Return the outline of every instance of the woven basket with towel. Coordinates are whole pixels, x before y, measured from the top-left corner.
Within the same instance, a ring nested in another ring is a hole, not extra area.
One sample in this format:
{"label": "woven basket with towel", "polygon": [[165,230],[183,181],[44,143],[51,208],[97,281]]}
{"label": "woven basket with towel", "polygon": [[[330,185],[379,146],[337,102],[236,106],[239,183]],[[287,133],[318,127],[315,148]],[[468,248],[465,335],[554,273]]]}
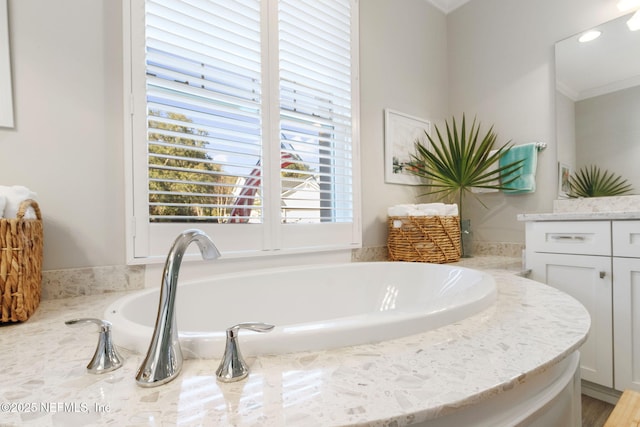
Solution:
{"label": "woven basket with towel", "polygon": [[457,205],[446,205],[439,203],[416,205],[398,205],[388,209],[388,230],[387,247],[390,261],[396,261],[442,263],[457,262],[461,256],[460,226]]}
{"label": "woven basket with towel", "polygon": [[42,276],[43,236],[43,228],[40,209],[37,203],[31,199],[21,201],[15,218],[0,218],[0,323],[25,321],[34,313],[40,302]]}

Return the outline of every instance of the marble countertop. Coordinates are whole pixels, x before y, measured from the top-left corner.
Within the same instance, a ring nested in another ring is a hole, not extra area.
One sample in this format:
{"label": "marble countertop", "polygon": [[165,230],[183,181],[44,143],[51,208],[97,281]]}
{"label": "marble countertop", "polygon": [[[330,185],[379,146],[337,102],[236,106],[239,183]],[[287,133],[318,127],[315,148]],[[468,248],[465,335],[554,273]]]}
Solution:
{"label": "marble countertop", "polygon": [[575,221],[592,220],[619,220],[640,219],[640,212],[634,211],[636,212],[568,212],[546,213],[534,213],[518,214],[517,217],[518,221],[567,221],[571,220]]}
{"label": "marble countertop", "polygon": [[175,380],[161,387],[141,388],[135,384],[134,376],[143,356],[122,350],[126,360],[122,368],[104,375],[90,375],[84,370],[94,351],[98,336],[94,327],[70,328],[64,325],[65,320],[80,317],[101,317],[107,305],[128,292],[123,292],[43,301],[31,319],[21,324],[0,326],[0,358],[3,368],[0,374],[0,425],[53,426],[124,425],[130,426],[155,425],[268,426],[399,426],[430,419],[482,402],[554,366],[579,348],[586,337],[590,322],[587,311],[571,297],[545,285],[523,278],[503,269],[489,269],[497,281],[499,291],[496,304],[488,309],[457,323],[419,334],[376,344],[362,345],[327,351],[247,358],[252,370],[248,379],[238,383],[218,384],[214,372],[220,360],[186,360],[181,375]]}
{"label": "marble countertop", "polygon": [[571,220],[575,221],[594,220],[619,220],[640,219],[640,195],[631,195],[629,196],[599,197],[579,198],[571,198],[554,200],[553,205],[553,211],[550,213],[528,213],[517,215],[518,221],[567,221]]}

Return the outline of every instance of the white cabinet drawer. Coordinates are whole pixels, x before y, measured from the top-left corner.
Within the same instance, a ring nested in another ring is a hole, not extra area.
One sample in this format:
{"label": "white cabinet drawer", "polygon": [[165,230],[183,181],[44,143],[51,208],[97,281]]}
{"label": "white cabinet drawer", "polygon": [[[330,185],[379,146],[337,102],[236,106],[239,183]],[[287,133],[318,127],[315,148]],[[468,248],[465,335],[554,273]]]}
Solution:
{"label": "white cabinet drawer", "polygon": [[527,250],[535,252],[577,254],[611,256],[611,221],[542,221],[540,222],[530,222],[526,223]]}
{"label": "white cabinet drawer", "polygon": [[640,220],[630,220],[628,221],[613,221],[612,225],[613,245],[613,255],[616,256],[640,258]]}

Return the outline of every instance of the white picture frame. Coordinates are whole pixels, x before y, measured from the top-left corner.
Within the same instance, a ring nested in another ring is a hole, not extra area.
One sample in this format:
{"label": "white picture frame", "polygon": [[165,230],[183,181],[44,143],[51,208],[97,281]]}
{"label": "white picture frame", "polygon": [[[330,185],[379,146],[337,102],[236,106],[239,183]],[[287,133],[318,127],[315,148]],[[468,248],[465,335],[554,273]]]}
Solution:
{"label": "white picture frame", "polygon": [[420,185],[425,183],[420,178],[407,172],[404,165],[411,160],[411,154],[415,153],[415,144],[417,140],[421,141],[423,145],[429,146],[428,139],[424,132],[431,133],[431,121],[390,109],[384,110],[385,167],[385,183],[412,185]]}
{"label": "white picture frame", "polygon": [[569,184],[569,178],[572,172],[570,166],[559,161],[558,166],[558,198],[569,198],[570,185]]}
{"label": "white picture frame", "polygon": [[0,0],[0,127],[9,128],[14,128],[13,100],[12,87],[9,37],[7,0]]}

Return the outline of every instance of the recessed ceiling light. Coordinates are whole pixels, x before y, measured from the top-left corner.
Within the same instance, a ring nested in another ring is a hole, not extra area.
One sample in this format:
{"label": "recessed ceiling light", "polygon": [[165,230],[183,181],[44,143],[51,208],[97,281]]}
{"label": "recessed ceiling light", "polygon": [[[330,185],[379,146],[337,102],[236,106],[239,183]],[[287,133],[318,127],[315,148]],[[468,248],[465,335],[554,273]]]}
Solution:
{"label": "recessed ceiling light", "polygon": [[627,21],[627,25],[628,27],[631,31],[635,31],[640,30],[640,11],[636,11],[632,18]]}
{"label": "recessed ceiling light", "polygon": [[617,4],[618,9],[621,11],[627,11],[639,6],[640,6],[640,0],[620,0]]}
{"label": "recessed ceiling light", "polygon": [[595,30],[591,30],[586,32],[579,37],[579,42],[587,42],[592,41],[596,39],[601,35],[601,31]]}

